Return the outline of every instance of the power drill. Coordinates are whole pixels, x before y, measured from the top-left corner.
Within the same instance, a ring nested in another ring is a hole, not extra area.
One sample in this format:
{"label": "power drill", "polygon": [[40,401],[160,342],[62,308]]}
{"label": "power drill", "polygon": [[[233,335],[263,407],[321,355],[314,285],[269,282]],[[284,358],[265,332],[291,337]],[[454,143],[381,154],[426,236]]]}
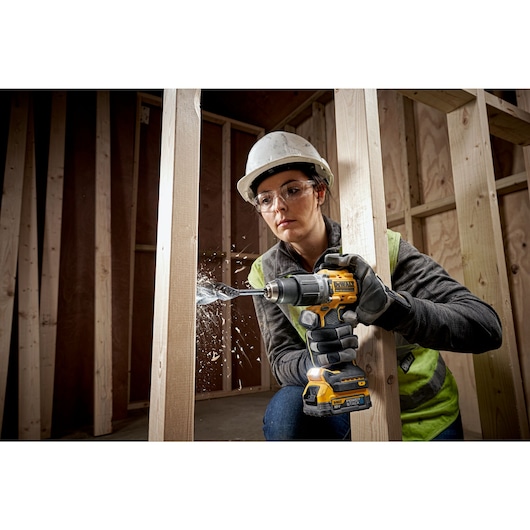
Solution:
{"label": "power drill", "polygon": [[[309,306],[300,314],[300,323],[311,330],[320,327],[335,327],[344,322],[343,314],[357,302],[358,286],[352,273],[344,269],[321,268],[316,274],[300,274],[273,280],[265,286],[264,297],[272,302],[297,306]],[[334,364],[328,368],[314,367],[307,372],[308,382],[303,393],[303,410],[305,414],[320,417],[367,409],[372,406],[365,372],[354,362]],[[313,312],[319,317],[316,322]]]}

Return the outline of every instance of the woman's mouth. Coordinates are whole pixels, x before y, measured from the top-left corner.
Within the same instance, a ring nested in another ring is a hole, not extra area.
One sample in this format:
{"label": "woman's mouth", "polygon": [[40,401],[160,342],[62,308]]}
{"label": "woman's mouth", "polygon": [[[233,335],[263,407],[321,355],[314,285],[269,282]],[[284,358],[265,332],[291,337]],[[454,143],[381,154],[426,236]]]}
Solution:
{"label": "woman's mouth", "polygon": [[277,224],[277,228],[285,228],[290,225],[293,221],[294,220],[285,219],[281,219]]}

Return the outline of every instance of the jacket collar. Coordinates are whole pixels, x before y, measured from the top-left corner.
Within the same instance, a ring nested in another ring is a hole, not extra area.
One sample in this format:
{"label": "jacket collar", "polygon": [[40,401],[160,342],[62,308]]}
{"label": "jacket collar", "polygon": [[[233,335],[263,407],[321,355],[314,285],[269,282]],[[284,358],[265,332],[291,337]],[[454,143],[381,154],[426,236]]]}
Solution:
{"label": "jacket collar", "polygon": [[[307,273],[303,269],[298,261],[296,252],[289,245],[280,240],[277,245],[271,249],[275,254],[273,271],[272,273],[274,277],[281,277],[287,275],[298,273]],[[328,247],[316,262],[315,271],[323,262],[326,254],[340,252],[341,244],[341,228],[338,223],[324,216],[323,216],[328,236]]]}

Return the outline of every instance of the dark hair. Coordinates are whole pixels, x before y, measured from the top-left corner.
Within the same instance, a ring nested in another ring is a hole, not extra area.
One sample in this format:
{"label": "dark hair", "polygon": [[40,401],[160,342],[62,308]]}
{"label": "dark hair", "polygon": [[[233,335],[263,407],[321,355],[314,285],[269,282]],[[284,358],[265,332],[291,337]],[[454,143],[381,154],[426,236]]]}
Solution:
{"label": "dark hair", "polygon": [[291,170],[299,170],[310,179],[315,181],[317,184],[317,188],[323,185],[328,189],[328,184],[326,180],[317,173],[314,164],[303,162],[295,162],[273,167],[260,175],[253,181],[250,187],[254,196],[256,196],[259,185],[266,179],[280,172]]}

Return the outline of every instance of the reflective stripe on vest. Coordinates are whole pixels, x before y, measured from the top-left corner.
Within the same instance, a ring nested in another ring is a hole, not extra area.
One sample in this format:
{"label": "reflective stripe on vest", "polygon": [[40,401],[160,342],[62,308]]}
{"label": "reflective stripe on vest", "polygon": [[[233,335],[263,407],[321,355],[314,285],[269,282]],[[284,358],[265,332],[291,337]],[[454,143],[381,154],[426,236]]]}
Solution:
{"label": "reflective stripe on vest", "polygon": [[[418,344],[397,348],[398,354],[398,363],[402,369],[407,362],[407,358],[411,358],[410,365],[414,362],[421,362],[420,356],[427,356],[437,355],[437,361],[436,366],[429,380],[421,384],[422,380],[424,381],[427,373],[423,372],[421,380],[414,383],[414,381],[407,381],[406,375],[399,377],[400,381],[400,391],[405,392],[400,394],[400,402],[401,410],[408,410],[416,408],[436,396],[443,386],[447,372],[446,365],[442,356],[438,351],[420,347]],[[421,383],[419,387],[417,383]]]}

